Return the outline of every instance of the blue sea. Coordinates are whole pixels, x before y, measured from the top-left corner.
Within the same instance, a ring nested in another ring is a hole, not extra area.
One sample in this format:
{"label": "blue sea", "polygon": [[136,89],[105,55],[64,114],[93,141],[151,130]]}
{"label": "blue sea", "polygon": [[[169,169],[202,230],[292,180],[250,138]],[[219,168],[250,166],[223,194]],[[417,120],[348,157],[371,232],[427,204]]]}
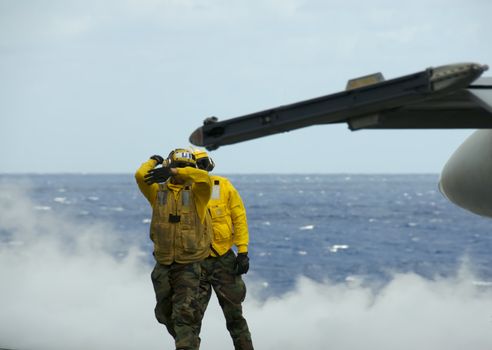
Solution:
{"label": "blue sea", "polygon": [[[250,236],[250,270],[244,278],[248,287],[248,294],[244,307],[258,349],[291,348],[331,348],[326,341],[340,349],[357,349],[365,342],[379,348],[459,349],[473,345],[475,349],[492,349],[492,220],[472,214],[449,203],[437,189],[437,174],[381,175],[340,174],[322,175],[249,174],[228,176],[242,196],[247,212]],[[151,213],[150,207],[137,188],[132,174],[111,175],[58,174],[54,175],[0,175],[0,277],[5,284],[0,300],[0,346],[31,349],[82,348],[139,348],[146,341],[149,348],[160,348],[161,337],[165,348],[171,348],[168,337],[152,318],[153,294],[148,275],[153,267],[152,246],[148,236]],[[218,349],[232,348],[218,308],[207,315],[202,344]],[[103,333],[117,330],[122,322],[131,336],[119,342]],[[141,314],[140,324],[151,325],[135,334],[130,324]],[[91,325],[106,318],[111,321],[94,334]],[[145,305],[124,316],[133,303]],[[360,331],[360,340],[349,335],[350,331]],[[15,330],[27,323],[29,327],[22,332]],[[22,336],[32,331],[31,341]],[[74,345],[80,338],[86,341]]]}

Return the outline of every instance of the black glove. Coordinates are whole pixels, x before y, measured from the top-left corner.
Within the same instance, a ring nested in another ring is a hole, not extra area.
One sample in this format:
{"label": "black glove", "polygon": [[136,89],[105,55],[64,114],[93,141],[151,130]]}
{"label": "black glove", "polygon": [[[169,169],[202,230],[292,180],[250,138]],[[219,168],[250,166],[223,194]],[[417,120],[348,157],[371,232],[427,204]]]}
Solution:
{"label": "black glove", "polygon": [[149,185],[155,183],[161,183],[166,181],[171,175],[171,168],[169,167],[159,167],[161,168],[150,169],[144,177],[144,181]]}
{"label": "black glove", "polygon": [[236,258],[236,274],[238,275],[245,274],[248,272],[249,268],[249,260],[248,253],[238,253],[238,254]]}
{"label": "black glove", "polygon": [[152,159],[156,161],[158,165],[159,164],[162,164],[164,160],[163,157],[162,157],[159,155],[154,155],[149,158]]}

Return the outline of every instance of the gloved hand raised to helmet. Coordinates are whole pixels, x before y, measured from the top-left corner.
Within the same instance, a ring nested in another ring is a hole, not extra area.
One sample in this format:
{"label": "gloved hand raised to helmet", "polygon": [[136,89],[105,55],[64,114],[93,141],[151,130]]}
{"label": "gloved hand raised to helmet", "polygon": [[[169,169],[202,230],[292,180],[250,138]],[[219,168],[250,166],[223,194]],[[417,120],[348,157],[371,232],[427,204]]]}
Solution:
{"label": "gloved hand raised to helmet", "polygon": [[238,253],[237,257],[236,258],[236,274],[239,275],[245,274],[248,272],[249,268],[249,260],[248,253]]}
{"label": "gloved hand raised to helmet", "polygon": [[149,158],[155,160],[159,164],[163,164],[163,166],[159,168],[151,169],[144,177],[144,181],[149,185],[156,183],[161,183],[166,181],[172,175],[171,171],[171,167],[169,166],[169,162],[162,157],[158,155],[154,155]]}
{"label": "gloved hand raised to helmet", "polygon": [[149,170],[147,173],[144,177],[144,181],[149,185],[153,184],[154,183],[161,183],[166,182],[168,178],[172,175],[171,169],[168,165],[164,167],[157,168]]}

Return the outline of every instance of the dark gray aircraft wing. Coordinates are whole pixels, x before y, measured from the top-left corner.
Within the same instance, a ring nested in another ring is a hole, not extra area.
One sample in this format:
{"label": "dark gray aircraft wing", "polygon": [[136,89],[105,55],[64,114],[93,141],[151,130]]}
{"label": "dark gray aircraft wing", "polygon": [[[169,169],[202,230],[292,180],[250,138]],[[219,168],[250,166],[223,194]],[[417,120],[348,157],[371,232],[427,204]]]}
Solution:
{"label": "dark gray aircraft wing", "polygon": [[266,110],[218,122],[216,118],[208,118],[205,123],[190,135],[190,143],[212,150],[222,146],[318,124],[347,123],[351,130],[365,129],[456,128],[492,128],[492,79],[478,79],[488,66],[474,63],[463,63],[430,68],[420,72],[385,81],[380,73],[350,80],[345,91]]}

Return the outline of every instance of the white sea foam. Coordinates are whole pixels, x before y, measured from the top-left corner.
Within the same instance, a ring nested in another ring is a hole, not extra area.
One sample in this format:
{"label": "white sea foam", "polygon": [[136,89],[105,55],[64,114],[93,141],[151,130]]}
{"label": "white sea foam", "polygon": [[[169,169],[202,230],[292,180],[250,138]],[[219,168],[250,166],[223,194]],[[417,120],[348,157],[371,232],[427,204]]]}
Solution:
{"label": "white sea foam", "polygon": [[70,203],[67,199],[66,197],[56,197],[52,200],[55,202],[63,204],[68,204]]}
{"label": "white sea foam", "polygon": [[343,249],[341,250],[347,249],[350,247],[347,245],[331,245],[333,246],[329,247],[329,251],[335,253],[339,251],[337,250]]}
{"label": "white sea foam", "polygon": [[113,207],[109,208],[110,210],[118,212],[121,212],[125,210],[123,207],[119,206],[117,207]]}
{"label": "white sea foam", "polygon": [[43,211],[48,211],[53,209],[49,206],[34,206],[35,211],[36,210]]}
{"label": "white sea foam", "polygon": [[472,281],[473,285],[483,287],[492,287],[492,281],[482,281],[478,280],[476,281]]}
{"label": "white sea foam", "polygon": [[152,221],[151,220],[150,218],[146,218],[142,220],[142,223],[147,224],[148,224]]}
{"label": "white sea foam", "polygon": [[300,250],[299,252],[298,250],[298,254],[301,255],[307,255],[308,254],[307,251]]}
{"label": "white sea foam", "polygon": [[[0,229],[13,235],[12,241],[23,241],[23,245],[0,245],[0,279],[2,283],[0,302],[0,346],[21,349],[51,350],[148,349],[153,350],[174,348],[171,338],[153,317],[154,297],[149,275],[152,268],[142,258],[143,251],[132,247],[125,256],[115,259],[106,248],[116,245],[118,234],[106,223],[81,222],[52,211],[40,212],[33,209],[33,204],[22,191],[1,184],[0,193]],[[255,277],[254,264],[252,270],[245,278],[249,292],[243,308],[251,330],[255,348],[268,350],[319,349],[329,348],[347,350],[368,349],[431,350],[435,349],[458,350],[472,348],[476,350],[489,350],[492,343],[492,287],[486,282],[476,278],[464,267],[452,278],[428,280],[412,273],[395,275],[389,283],[377,292],[358,283],[356,277],[348,276],[344,283],[319,283],[300,277],[294,290],[267,300],[258,299],[252,290],[269,287],[269,282]],[[212,298],[204,320],[201,336],[203,349],[225,350],[233,348],[216,298]],[[66,244],[67,239],[71,242],[69,250]]]}
{"label": "white sea foam", "polygon": [[435,223],[441,223],[445,220],[438,218],[433,218],[428,220],[430,221],[428,222]]}
{"label": "white sea foam", "polygon": [[345,282],[348,284],[353,285],[360,285],[363,281],[363,279],[357,276],[348,276],[345,278]]}

